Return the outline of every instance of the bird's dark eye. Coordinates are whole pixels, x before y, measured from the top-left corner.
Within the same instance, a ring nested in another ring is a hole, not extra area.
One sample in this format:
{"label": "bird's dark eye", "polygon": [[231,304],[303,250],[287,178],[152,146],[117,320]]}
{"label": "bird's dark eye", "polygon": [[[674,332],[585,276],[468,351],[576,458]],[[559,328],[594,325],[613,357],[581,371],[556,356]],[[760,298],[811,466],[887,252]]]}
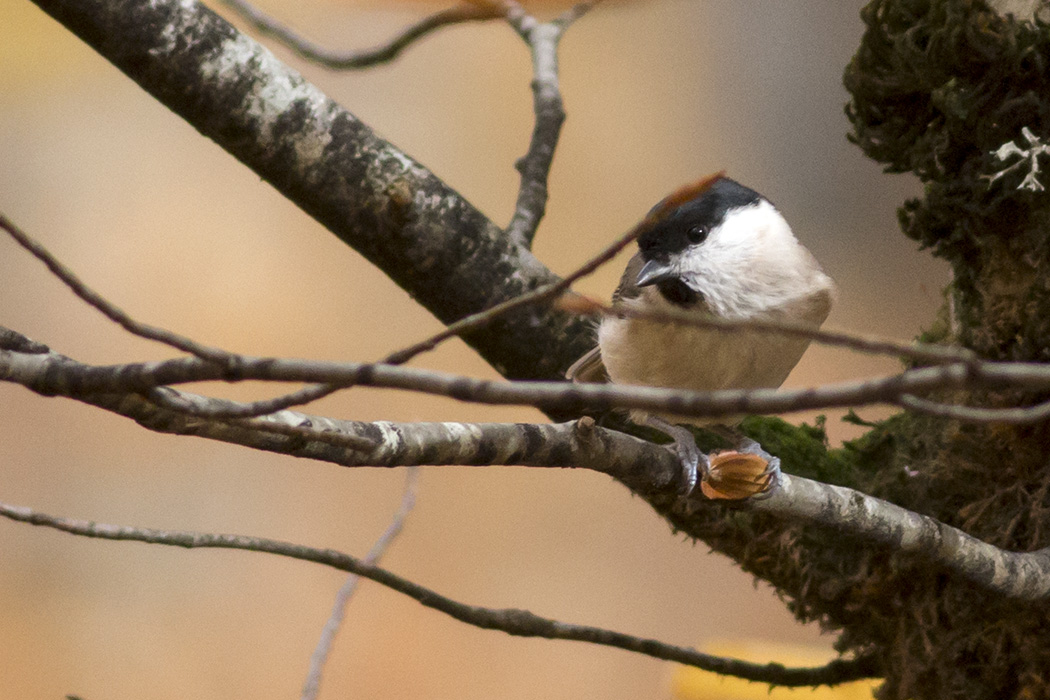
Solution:
{"label": "bird's dark eye", "polygon": [[698,244],[703,242],[707,237],[709,232],[707,227],[703,225],[695,225],[688,229],[687,234],[687,238],[691,244]]}

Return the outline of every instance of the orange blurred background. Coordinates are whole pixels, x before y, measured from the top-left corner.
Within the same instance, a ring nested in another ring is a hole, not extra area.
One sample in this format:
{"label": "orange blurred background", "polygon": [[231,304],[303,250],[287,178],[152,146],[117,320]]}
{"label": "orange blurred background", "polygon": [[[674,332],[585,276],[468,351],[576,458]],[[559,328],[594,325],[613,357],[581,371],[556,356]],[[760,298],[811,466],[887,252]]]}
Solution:
{"label": "orange blurred background", "polygon": [[[558,273],[570,272],[681,183],[721,168],[772,198],[841,289],[829,326],[908,339],[933,318],[948,271],[898,233],[894,207],[921,190],[913,177],[885,175],[847,142],[840,74],[862,35],[858,2],[708,0],[605,5],[578,22],[562,41],[562,87],[569,116],[552,173],[549,212],[537,238],[536,254]],[[0,13],[0,209],[113,301],[143,320],[231,350],[253,354],[372,360],[437,330],[440,325],[377,271],[211,142],[203,138],[26,0],[4,0]],[[283,698],[296,697],[342,574],[309,564],[237,551],[192,551],[85,539],[0,521],[0,695],[23,698]],[[833,638],[796,624],[770,589],[672,532],[639,500],[605,477],[583,471],[443,467],[424,469],[418,506],[384,564],[394,571],[469,604],[512,607],[688,645],[750,641],[830,647]],[[348,470],[190,438],[161,436],[87,406],[0,384],[0,500],[56,514],[122,524],[260,535],[363,554],[384,528],[400,497],[404,473],[379,469]],[[276,51],[382,135],[425,164],[500,224],[510,219],[518,180],[513,163],[525,150],[532,123],[528,51],[508,26],[495,22],[441,30],[389,66],[335,75]],[[487,698],[670,698],[674,666],[625,652],[575,643],[519,639],[466,626],[366,581],[352,603],[329,665],[320,697]],[[79,360],[107,363],[169,357],[168,349],[131,338],[80,302],[10,240],[0,237],[0,322]],[[326,46],[350,48],[378,44],[427,7],[267,0],[261,6]],[[539,421],[536,410],[472,406],[428,397],[356,389],[310,407],[308,411],[353,419]],[[787,382],[799,386],[894,371],[897,362],[814,347]],[[495,373],[457,340],[415,364],[489,378]],[[576,288],[606,298],[619,274],[609,266]],[[262,396],[260,387],[211,387],[232,397]],[[855,435],[835,414],[829,420],[833,440]]]}

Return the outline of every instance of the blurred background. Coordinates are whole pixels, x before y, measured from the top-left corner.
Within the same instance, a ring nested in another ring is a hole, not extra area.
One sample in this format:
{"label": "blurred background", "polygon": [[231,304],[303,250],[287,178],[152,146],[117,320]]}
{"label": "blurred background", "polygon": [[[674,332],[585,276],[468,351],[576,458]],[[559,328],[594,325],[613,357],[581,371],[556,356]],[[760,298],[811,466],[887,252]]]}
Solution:
{"label": "blurred background", "polygon": [[[720,168],[772,198],[841,289],[829,326],[910,339],[932,320],[948,270],[898,233],[894,208],[921,190],[913,177],[885,175],[847,142],[840,75],[861,37],[860,2],[661,1],[602,5],[576,24],[562,41],[562,88],[569,117],[554,165],[548,214],[535,243],[538,256],[558,273],[568,273],[618,235],[674,187]],[[0,1],[0,208],[103,294],[138,318],[231,350],[258,354],[369,361],[434,332],[440,325],[383,276],[250,172],[159,104],[26,0]],[[309,658],[343,575],[314,565],[237,551],[192,551],[90,540],[0,521],[0,685],[4,696],[27,698],[297,698]],[[389,569],[467,603],[527,608],[539,614],[705,648],[763,649],[800,644],[818,663],[834,638],[795,622],[771,589],[671,531],[639,500],[601,474],[555,470],[424,468],[417,509],[384,563]],[[401,499],[402,471],[337,468],[200,440],[157,435],[96,409],[0,383],[0,500],[67,516],[128,525],[252,534],[364,554]],[[525,151],[532,123],[528,51],[507,25],[496,22],[445,29],[412,48],[395,63],[360,73],[331,73],[274,50],[385,137],[432,169],[498,223],[509,221],[519,180],[512,162]],[[353,602],[329,663],[321,698],[666,698],[683,687],[672,663],[579,643],[526,640],[468,627],[366,581]],[[131,338],[80,302],[12,241],[0,237],[0,322],[83,362],[110,363],[169,357],[168,349]],[[331,48],[371,47],[436,5],[267,0],[259,6]],[[356,389],[310,407],[308,411],[353,419],[541,421],[536,410],[472,406],[428,397]],[[897,362],[813,347],[787,382],[799,386],[892,372]],[[415,361],[420,366],[492,378],[491,370],[458,341]],[[576,286],[579,291],[607,298],[619,277],[616,263]],[[209,387],[233,397],[263,396],[259,387]],[[833,442],[859,434],[829,414]]]}

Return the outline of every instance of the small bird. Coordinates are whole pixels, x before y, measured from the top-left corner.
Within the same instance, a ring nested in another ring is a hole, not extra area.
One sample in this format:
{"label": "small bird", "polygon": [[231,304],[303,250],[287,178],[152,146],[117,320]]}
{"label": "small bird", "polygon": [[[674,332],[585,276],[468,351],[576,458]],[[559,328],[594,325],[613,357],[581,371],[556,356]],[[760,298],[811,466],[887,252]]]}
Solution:
{"label": "small bird", "polygon": [[[613,299],[613,312],[600,321],[597,346],[572,365],[565,375],[576,382],[611,382],[701,391],[779,387],[809,346],[809,339],[744,330],[730,331],[639,318],[647,312],[675,311],[732,320],[784,320],[819,327],[829,314],[836,288],[809,251],[795,237],[786,221],[766,197],[732,180],[722,176],[702,193],[669,211],[638,237],[638,252],[630,259]],[[671,424],[676,421],[702,425],[739,422],[740,417],[709,420],[632,411],[631,420],[651,426],[675,438],[675,449],[683,463],[683,492],[688,494],[696,484],[698,467],[706,473],[707,463],[687,429]],[[617,309],[638,312],[616,316]]]}

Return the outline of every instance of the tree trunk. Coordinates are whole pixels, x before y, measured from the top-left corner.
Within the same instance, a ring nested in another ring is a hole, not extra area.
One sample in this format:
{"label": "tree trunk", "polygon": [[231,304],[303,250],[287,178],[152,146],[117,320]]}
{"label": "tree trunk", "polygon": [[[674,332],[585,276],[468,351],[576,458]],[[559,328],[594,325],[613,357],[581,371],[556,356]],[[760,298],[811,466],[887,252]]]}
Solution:
{"label": "tree trunk", "polygon": [[[987,359],[1050,362],[1050,244],[1046,193],[1019,187],[1032,169],[1028,163],[993,180],[991,176],[1022,158],[1018,155],[1002,163],[994,153],[1007,142],[1026,149],[1023,127],[1039,138],[1050,132],[1050,36],[1045,25],[1001,14],[974,0],[873,0],[862,14],[868,29],[844,79],[853,99],[848,107],[857,145],[893,172],[913,171],[925,183],[925,198],[907,202],[899,213],[904,233],[951,263],[954,275],[942,316],[925,339],[965,346]],[[1050,696],[1050,645],[1045,642],[1050,623],[1045,606],[1003,601],[895,556],[843,550],[837,586],[835,571],[814,578],[804,597],[831,604],[837,612],[824,615],[844,625],[842,647],[859,650],[878,649],[888,679],[880,695],[887,698],[989,698]],[[869,434],[862,453],[881,465],[866,490],[956,526],[1000,547],[1025,551],[1050,546],[1050,426],[965,425],[955,421],[908,415],[892,420]],[[1048,396],[973,392],[939,398],[986,406],[1027,404],[1046,400]],[[1028,18],[1036,15],[1033,2],[1000,2],[1000,8]]]}

